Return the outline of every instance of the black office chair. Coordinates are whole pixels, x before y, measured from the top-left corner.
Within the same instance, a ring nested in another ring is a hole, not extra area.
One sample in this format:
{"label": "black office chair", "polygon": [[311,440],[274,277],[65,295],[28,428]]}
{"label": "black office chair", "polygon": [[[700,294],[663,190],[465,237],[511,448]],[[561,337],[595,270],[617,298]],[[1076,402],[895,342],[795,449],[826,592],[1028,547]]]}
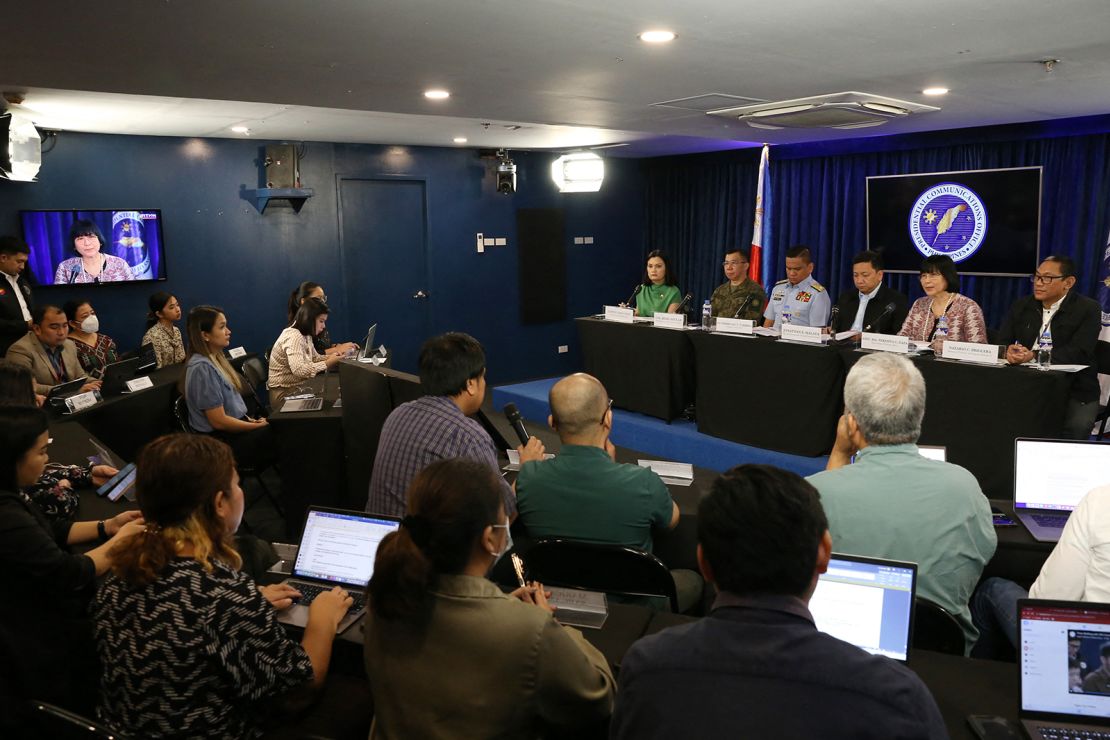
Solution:
{"label": "black office chair", "polygon": [[913,618],[914,622],[912,646],[916,649],[927,650],[961,656],[965,654],[965,638],[962,626],[953,614],[931,600],[919,596],[915,597]]}
{"label": "black office chair", "polygon": [[638,597],[655,596],[667,598],[672,612],[679,612],[678,598],[673,578],[665,564],[651,553],[626,546],[596,544],[549,538],[537,541],[527,552],[527,565],[530,577],[547,585],[601,591],[617,595]]}
{"label": "black office chair", "polygon": [[90,719],[48,703],[39,701],[31,701],[20,731],[25,733],[22,737],[33,738],[50,738],[54,740],[89,740],[95,738],[101,738],[105,740],[126,740],[125,736],[114,732]]}
{"label": "black office chair", "polygon": [[242,373],[250,387],[254,398],[262,409],[268,414],[270,410],[266,384],[268,377],[268,366],[260,357],[250,357],[242,363]]}
{"label": "black office chair", "polygon": [[184,396],[178,396],[174,403],[173,411],[175,419],[181,431],[188,433],[196,433],[189,421],[187,404]]}
{"label": "black office chair", "polygon": [[[1101,340],[1096,342],[1096,366],[1098,374],[1110,375],[1110,342]],[[1105,406],[1100,406],[1100,410],[1096,420],[1098,430],[1097,439],[1101,441],[1107,435],[1110,424],[1110,402]]]}

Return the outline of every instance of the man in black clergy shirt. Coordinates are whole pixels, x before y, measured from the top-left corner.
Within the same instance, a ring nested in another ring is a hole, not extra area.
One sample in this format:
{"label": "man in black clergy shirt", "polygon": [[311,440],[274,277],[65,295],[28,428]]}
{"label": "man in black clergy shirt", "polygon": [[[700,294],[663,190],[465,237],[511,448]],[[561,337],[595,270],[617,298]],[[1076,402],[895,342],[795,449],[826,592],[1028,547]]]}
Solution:
{"label": "man in black clergy shirt", "polygon": [[[900,330],[908,311],[908,298],[903,294],[883,285],[883,264],[881,255],[873,251],[863,251],[853,257],[853,280],[856,290],[847,290],[841,293],[836,305],[838,311],[831,328],[836,333],[847,331],[895,334]],[[885,309],[891,303],[894,307],[889,312]],[[864,306],[860,312],[861,302]]]}
{"label": "man in black clergy shirt", "polygon": [[721,591],[708,617],[636,641],[623,660],[610,737],[620,740],[686,737],[805,738],[840,740],[943,738],[949,737],[935,701],[916,674],[889,658],[874,655],[817,630],[807,604],[830,560],[832,543],[817,489],[795,474],[764,465],[740,465],[721,475],[699,507],[697,560],[704,577]]}
{"label": "man in black clergy shirt", "polygon": [[1009,364],[1021,364],[1035,359],[1038,345],[1046,330],[1051,340],[1051,362],[1055,364],[1076,364],[1089,366],[1073,377],[1070,397],[1064,420],[1063,437],[1070,439],[1087,439],[1098,413],[1099,389],[1095,355],[1101,320],[1101,309],[1097,302],[1074,291],[1076,271],[1074,262],[1068,256],[1048,256],[1038,267],[1033,277],[1033,294],[1020,299],[1013,304],[1000,330],[997,343],[1007,345],[1006,359]]}

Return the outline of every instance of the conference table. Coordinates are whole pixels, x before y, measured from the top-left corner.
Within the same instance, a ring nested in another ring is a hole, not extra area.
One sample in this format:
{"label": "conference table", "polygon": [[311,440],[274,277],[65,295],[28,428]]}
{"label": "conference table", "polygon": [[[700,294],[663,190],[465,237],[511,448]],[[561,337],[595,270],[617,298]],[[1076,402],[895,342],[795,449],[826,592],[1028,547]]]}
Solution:
{"label": "conference table", "polygon": [[[830,452],[841,410],[845,375],[867,353],[846,345],[815,345],[689,329],[683,330],[582,318],[576,320],[582,344],[585,369],[603,382],[618,407],[670,420],[678,415],[661,412],[662,404],[674,409],[677,398],[696,398],[697,425],[702,433],[751,446],[810,457]],[[972,471],[989,498],[1008,498],[1013,492],[1013,440],[1017,437],[1051,438],[1059,435],[1073,374],[1022,367],[978,365],[927,357],[911,357],[925,379],[928,393],[920,443],[947,447],[948,460]],[[695,382],[676,382],[675,367],[693,366]],[[630,353],[634,347],[637,361],[610,365],[614,355]]]}

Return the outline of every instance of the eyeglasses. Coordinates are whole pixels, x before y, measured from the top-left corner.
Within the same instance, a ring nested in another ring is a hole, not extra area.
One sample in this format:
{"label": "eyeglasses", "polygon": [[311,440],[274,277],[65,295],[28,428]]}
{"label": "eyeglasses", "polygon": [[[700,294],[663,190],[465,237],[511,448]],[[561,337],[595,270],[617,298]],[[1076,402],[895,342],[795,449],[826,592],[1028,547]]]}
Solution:
{"label": "eyeglasses", "polygon": [[1053,280],[1061,279],[1059,280],[1066,279],[1067,276],[1059,275],[1047,275],[1036,273],[1029,279],[1035,284],[1051,284]]}
{"label": "eyeglasses", "polygon": [[603,425],[605,420],[606,415],[610,412],[614,401],[610,398],[608,402],[606,410],[602,415],[598,423]]}
{"label": "eyeglasses", "polygon": [[724,267],[733,266],[738,266],[744,264],[748,264],[741,261],[733,260],[726,260],[722,263]]}

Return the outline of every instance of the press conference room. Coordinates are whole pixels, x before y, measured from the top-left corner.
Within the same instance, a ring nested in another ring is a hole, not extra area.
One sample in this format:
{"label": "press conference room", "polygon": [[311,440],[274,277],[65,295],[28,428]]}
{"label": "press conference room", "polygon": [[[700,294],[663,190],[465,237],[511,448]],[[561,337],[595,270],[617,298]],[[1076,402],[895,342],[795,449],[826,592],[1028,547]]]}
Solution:
{"label": "press conference room", "polygon": [[0,298],[0,555],[14,587],[0,623],[0,735],[7,737],[747,737],[1110,738],[1110,106],[1110,8],[1095,0],[899,6],[790,0],[769,7],[713,2],[508,3],[472,0],[369,4],[106,2],[79,7],[50,0],[6,8],[0,66]]}

